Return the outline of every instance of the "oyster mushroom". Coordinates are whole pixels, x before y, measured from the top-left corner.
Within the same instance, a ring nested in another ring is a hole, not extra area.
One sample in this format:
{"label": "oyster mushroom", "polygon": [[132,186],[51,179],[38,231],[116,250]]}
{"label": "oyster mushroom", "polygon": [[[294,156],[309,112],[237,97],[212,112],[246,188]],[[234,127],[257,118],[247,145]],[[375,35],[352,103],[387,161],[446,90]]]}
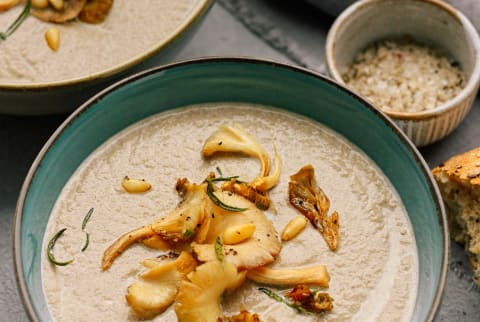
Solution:
{"label": "oyster mushroom", "polygon": [[42,9],[38,8],[31,8],[31,14],[43,21],[58,23],[63,23],[71,20],[76,18],[84,7],[87,1],[88,0],[65,0],[63,4],[63,8],[59,10],[51,6]]}
{"label": "oyster mushroom", "polygon": [[328,213],[330,205],[330,201],[324,192],[316,183],[314,175],[314,168],[310,165],[306,165],[295,174],[290,177],[289,188],[289,200],[292,205],[303,214],[322,235],[331,250],[337,250],[339,239],[339,223],[338,214],[335,210],[329,217]]}
{"label": "oyster mushroom", "polygon": [[202,149],[202,153],[204,157],[208,157],[217,152],[230,152],[243,153],[259,159],[261,163],[260,177],[268,176],[270,169],[270,159],[263,147],[259,144],[255,138],[246,132],[244,130],[240,125],[237,124],[233,126],[222,126],[208,137]]}
{"label": "oyster mushroom", "polygon": [[225,261],[230,262],[239,268],[248,269],[261,266],[273,262],[281,249],[281,242],[279,241],[278,234],[273,225],[263,212],[258,209],[249,201],[241,196],[223,191],[217,191],[216,196],[226,204],[237,207],[247,209],[241,212],[234,212],[226,210],[215,205],[209,200],[209,212],[197,233],[202,239],[197,238],[191,245],[193,251],[197,256],[198,260],[205,262],[218,260],[215,250],[215,243],[217,236],[220,236],[231,227],[254,224],[255,228],[253,235],[248,239],[240,243],[233,245],[222,245]]}
{"label": "oyster mushroom", "polygon": [[193,322],[197,321],[208,322],[217,322],[219,317],[223,316],[221,305],[221,297],[224,292],[231,292],[244,282],[246,271],[238,272],[236,267],[232,264],[228,262],[222,263],[216,260],[197,266],[196,269],[187,275],[187,280],[180,282],[179,290],[176,298],[175,311],[177,315],[178,321],[186,321]]}
{"label": "oyster mushroom", "polygon": [[135,282],[129,286],[125,297],[128,304],[138,316],[145,319],[149,319],[165,311],[175,300],[178,290],[180,281],[185,280],[187,274],[194,270],[197,264],[194,258],[188,252],[182,252],[176,260],[165,263],[151,261],[147,261],[144,264],[149,270],[140,275],[140,280]]}
{"label": "oyster mushroom", "polygon": [[275,171],[270,175],[271,160],[269,156],[265,150],[254,137],[249,134],[239,125],[233,126],[222,126],[209,137],[204,144],[202,151],[203,157],[209,157],[217,152],[224,152],[243,153],[250,156],[258,158],[261,164],[260,174],[250,183],[240,182],[236,180],[232,180],[223,184],[222,189],[239,194],[256,204],[262,210],[268,209],[271,204],[266,192],[271,189],[279,182],[281,171],[281,159],[275,148]]}
{"label": "oyster mushroom", "polygon": [[282,286],[304,284],[315,285],[323,287],[329,287],[329,275],[325,265],[317,265],[315,266],[287,269],[273,269],[266,267],[258,267],[248,271],[247,278],[261,284],[279,285]]}
{"label": "oyster mushroom", "polygon": [[138,228],[126,233],[118,238],[104,253],[102,261],[102,269],[104,270],[109,268],[117,256],[118,256],[132,244],[144,240],[153,236],[158,235],[165,240],[174,242],[185,241],[194,236],[197,228],[202,222],[204,218],[206,195],[206,188],[205,184],[200,185],[188,183],[185,179],[181,187],[184,198],[177,207],[163,218],[159,219],[148,225]]}

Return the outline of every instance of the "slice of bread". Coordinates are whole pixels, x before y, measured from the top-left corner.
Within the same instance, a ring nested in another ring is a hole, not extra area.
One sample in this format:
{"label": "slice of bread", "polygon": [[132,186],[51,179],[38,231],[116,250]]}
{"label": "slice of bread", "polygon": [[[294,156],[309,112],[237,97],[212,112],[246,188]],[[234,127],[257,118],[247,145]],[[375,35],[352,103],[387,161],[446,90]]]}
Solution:
{"label": "slice of bread", "polygon": [[439,186],[446,208],[451,236],[456,242],[464,245],[475,275],[474,279],[476,284],[480,285],[480,148],[477,148],[451,158],[444,163],[433,169],[432,173]]}

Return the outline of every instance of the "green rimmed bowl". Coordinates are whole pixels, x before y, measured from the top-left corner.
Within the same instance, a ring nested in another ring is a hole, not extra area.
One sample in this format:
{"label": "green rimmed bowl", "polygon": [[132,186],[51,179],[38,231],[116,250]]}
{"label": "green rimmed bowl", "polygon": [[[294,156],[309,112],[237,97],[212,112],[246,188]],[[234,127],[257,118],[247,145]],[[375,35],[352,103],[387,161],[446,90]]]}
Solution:
{"label": "green rimmed bowl", "polygon": [[414,146],[387,117],[352,92],[324,77],[306,70],[276,63],[250,59],[212,58],[179,63],[153,69],[131,77],[113,85],[92,98],[73,113],[57,130],[42,149],[31,168],[20,193],[15,218],[14,244],[15,264],[19,287],[27,310],[33,320],[46,321],[50,318],[42,287],[41,274],[41,245],[50,213],[63,187],[77,168],[97,147],[123,129],[149,116],[178,107],[195,104],[219,102],[245,102],[273,106],[309,117],[325,125],[345,137],[356,145],[378,165],[397,190],[406,208],[413,226],[418,250],[419,272],[419,286],[412,321],[432,321],[440,303],[445,283],[447,271],[449,241],[444,210],[438,190],[430,174],[430,170]]}

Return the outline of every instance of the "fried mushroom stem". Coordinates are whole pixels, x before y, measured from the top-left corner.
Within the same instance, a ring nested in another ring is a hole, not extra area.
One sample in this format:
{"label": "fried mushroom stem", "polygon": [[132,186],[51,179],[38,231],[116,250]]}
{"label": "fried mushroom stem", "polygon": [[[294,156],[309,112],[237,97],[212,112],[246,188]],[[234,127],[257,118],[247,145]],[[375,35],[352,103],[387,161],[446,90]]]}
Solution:
{"label": "fried mushroom stem", "polygon": [[247,278],[258,283],[281,286],[290,286],[300,284],[306,284],[327,287],[329,286],[329,275],[325,265],[317,265],[315,266],[298,268],[284,269],[274,269],[263,266],[249,270],[247,274]]}
{"label": "fried mushroom stem", "polygon": [[108,269],[116,258],[132,244],[151,238],[156,235],[167,241],[175,243],[191,239],[195,234],[197,228],[203,222],[205,209],[206,197],[206,188],[205,184],[200,185],[187,183],[189,181],[184,181],[181,188],[184,198],[177,207],[163,218],[159,219],[148,225],[138,228],[126,233],[118,238],[104,253],[101,266],[103,270]]}

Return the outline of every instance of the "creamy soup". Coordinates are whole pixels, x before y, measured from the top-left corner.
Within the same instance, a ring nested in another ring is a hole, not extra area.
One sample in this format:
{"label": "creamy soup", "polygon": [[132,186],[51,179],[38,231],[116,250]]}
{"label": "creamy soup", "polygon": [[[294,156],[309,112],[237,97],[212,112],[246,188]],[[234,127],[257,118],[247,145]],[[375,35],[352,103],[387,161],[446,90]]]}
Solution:
{"label": "creamy soup", "polygon": [[[63,24],[55,25],[60,31],[60,47],[58,51],[54,52],[48,47],[44,38],[44,33],[55,24],[43,22],[32,16],[28,17],[15,33],[5,41],[1,43],[0,52],[0,84],[47,82],[75,79],[89,76],[104,70],[112,68],[129,60],[139,58],[143,53],[156,47],[184,27],[193,13],[197,11],[204,4],[204,0],[134,0],[115,0],[108,16],[103,23],[96,25],[88,24],[77,21]],[[24,7],[20,5],[5,12],[0,13],[0,28],[5,29],[13,22]]]}
{"label": "creamy soup", "polygon": [[[44,288],[51,314],[58,321],[133,321],[138,319],[125,300],[126,289],[144,269],[140,264],[141,260],[158,256],[161,252],[137,243],[118,257],[109,270],[102,271],[100,267],[103,252],[120,235],[162,216],[175,208],[179,200],[174,188],[177,178],[186,177],[192,182],[201,183],[208,173],[219,167],[225,176],[238,175],[248,182],[259,173],[259,161],[253,158],[226,155],[203,159],[200,152],[205,139],[221,125],[239,124],[259,141],[272,156],[275,146],[282,158],[282,173],[279,184],[269,193],[274,206],[265,212],[279,233],[297,211],[288,202],[288,178],[306,164],[313,164],[317,182],[331,200],[331,210],[338,210],[340,221],[340,242],[337,251],[331,252],[320,234],[310,224],[295,239],[283,243],[283,248],[272,267],[298,267],[320,264],[326,264],[330,275],[329,293],[334,299],[333,311],[320,314],[301,315],[284,304],[275,301],[259,291],[254,283],[249,282],[222,300],[225,314],[236,314],[242,307],[259,314],[262,321],[409,321],[416,297],[418,268],[416,247],[411,225],[401,201],[391,184],[371,160],[343,137],[318,123],[272,108],[225,103],[206,106],[193,106],[155,115],[124,130],[97,149],[77,170],[63,190],[55,206],[48,224],[44,246],[55,232],[65,227],[67,231],[57,242],[54,251],[58,260],[74,258],[74,263],[64,267],[54,266],[45,257],[42,264]],[[135,178],[143,178],[152,184],[152,190],[143,194],[128,194],[120,186],[125,175]],[[81,229],[83,217],[92,206],[95,210],[86,228],[90,235],[90,244],[86,252],[79,252],[85,239]],[[176,321],[174,309],[170,307],[165,313],[156,317],[155,321]]]}

